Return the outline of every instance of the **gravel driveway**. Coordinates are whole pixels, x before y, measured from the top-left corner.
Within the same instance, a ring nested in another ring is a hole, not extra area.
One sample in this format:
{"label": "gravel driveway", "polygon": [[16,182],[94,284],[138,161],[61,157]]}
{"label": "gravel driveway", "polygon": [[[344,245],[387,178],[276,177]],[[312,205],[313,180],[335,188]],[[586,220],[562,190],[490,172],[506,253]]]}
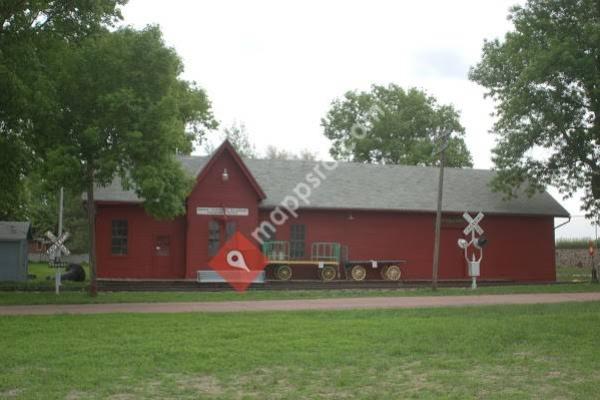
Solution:
{"label": "gravel driveway", "polygon": [[340,298],[330,299],[269,300],[213,302],[149,303],[90,304],[72,305],[32,305],[0,306],[0,315],[33,315],[78,314],[131,313],[168,313],[201,312],[279,311],[306,310],[337,310],[360,309],[391,309],[441,307],[450,307],[513,304],[544,304],[570,302],[600,301],[600,292],[589,293],[518,294],[455,296],[399,297]]}

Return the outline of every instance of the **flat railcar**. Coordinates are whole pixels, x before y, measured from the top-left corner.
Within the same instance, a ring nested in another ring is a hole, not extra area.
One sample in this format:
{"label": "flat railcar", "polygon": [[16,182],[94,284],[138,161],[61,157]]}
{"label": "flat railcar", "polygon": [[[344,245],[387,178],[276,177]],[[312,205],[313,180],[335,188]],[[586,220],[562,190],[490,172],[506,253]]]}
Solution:
{"label": "flat railcar", "polygon": [[[386,281],[399,281],[403,276],[403,269],[406,264],[406,260],[398,259],[383,259],[353,260],[348,258],[348,248],[336,242],[314,242],[311,246],[311,252],[309,257],[295,257],[290,254],[290,241],[269,241],[262,244],[262,250],[268,260],[266,270],[268,278],[281,281],[288,281],[294,278],[295,272],[308,269],[317,272],[318,278],[326,282],[337,280],[363,281],[369,279],[369,270],[379,271],[379,278]],[[306,273],[300,275],[306,276]]]}

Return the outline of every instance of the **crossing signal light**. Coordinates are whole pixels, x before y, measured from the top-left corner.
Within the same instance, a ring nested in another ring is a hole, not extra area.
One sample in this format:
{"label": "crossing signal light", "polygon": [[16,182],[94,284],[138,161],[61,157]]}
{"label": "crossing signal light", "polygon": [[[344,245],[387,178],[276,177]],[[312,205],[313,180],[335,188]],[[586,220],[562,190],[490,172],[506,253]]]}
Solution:
{"label": "crossing signal light", "polygon": [[482,249],[483,247],[487,245],[488,241],[487,237],[484,235],[481,236],[475,240],[474,244],[478,249]]}

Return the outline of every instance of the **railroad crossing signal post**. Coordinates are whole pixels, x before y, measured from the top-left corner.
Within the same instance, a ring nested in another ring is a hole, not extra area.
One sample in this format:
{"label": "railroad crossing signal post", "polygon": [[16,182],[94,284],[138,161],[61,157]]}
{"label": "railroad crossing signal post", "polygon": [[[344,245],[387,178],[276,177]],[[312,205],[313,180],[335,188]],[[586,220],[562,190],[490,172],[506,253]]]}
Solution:
{"label": "railroad crossing signal post", "polygon": [[[58,226],[58,237],[61,238],[63,231],[63,214],[64,206],[63,208],[64,202],[64,189],[62,186],[60,189],[59,207]],[[61,276],[59,268],[55,268],[55,290],[56,294],[59,294],[59,290],[61,283]],[[60,250],[57,249],[57,253],[60,258]]]}
{"label": "railroad crossing signal post", "polygon": [[65,267],[65,263],[61,261],[61,255],[70,255],[70,252],[64,243],[69,237],[69,233],[65,232],[57,237],[49,231],[45,234],[51,241],[53,243],[47,251],[47,253],[50,259],[49,263],[50,267],[55,269],[55,293],[59,295],[59,288],[61,284],[61,269]]}
{"label": "railroad crossing signal post", "polygon": [[70,255],[70,252],[64,244],[69,236],[68,232],[63,232],[63,209],[64,191],[61,186],[60,192],[58,224],[58,236],[56,236],[49,231],[45,234],[52,243],[50,247],[46,252],[49,257],[50,261],[49,263],[50,267],[55,269],[55,292],[58,296],[61,283],[61,268],[65,268],[65,263],[61,261],[61,255]]}
{"label": "railroad crossing signal post", "polygon": [[[471,289],[477,289],[477,277],[480,276],[480,263],[483,256],[483,248],[487,243],[487,238],[483,236],[484,230],[478,225],[484,217],[484,214],[480,211],[473,219],[468,212],[464,212],[463,217],[468,223],[467,227],[462,231],[465,236],[471,235],[470,241],[463,239],[458,239],[458,246],[464,250],[465,259],[467,263],[468,273],[472,280]],[[469,259],[468,250],[469,246],[475,246],[471,253],[471,257]],[[479,250],[479,258],[476,257],[476,250]]]}

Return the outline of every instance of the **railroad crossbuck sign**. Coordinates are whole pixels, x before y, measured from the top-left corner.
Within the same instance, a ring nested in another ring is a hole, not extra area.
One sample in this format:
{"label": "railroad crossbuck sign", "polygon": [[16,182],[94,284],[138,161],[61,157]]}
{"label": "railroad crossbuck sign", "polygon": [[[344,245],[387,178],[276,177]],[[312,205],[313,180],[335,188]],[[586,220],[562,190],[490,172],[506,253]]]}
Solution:
{"label": "railroad crossbuck sign", "polygon": [[63,243],[69,238],[69,233],[65,232],[58,237],[49,231],[45,235],[51,240],[53,244],[49,248],[46,253],[49,257],[60,258],[61,255],[70,255],[70,251],[68,249]]}
{"label": "railroad crossbuck sign", "polygon": [[478,213],[475,218],[472,218],[466,211],[463,215],[463,218],[467,221],[468,225],[463,231],[464,236],[465,235],[469,235],[474,231],[479,235],[483,234],[483,229],[479,226],[479,222],[484,218],[484,214],[481,212]]}
{"label": "railroad crossbuck sign", "polygon": [[[484,213],[480,212],[473,218],[468,212],[463,213],[463,217],[469,225],[463,230],[463,235],[472,237],[468,240],[462,238],[458,239],[458,243],[459,248],[463,249],[466,262],[467,262],[468,273],[472,280],[472,288],[476,289],[477,285],[476,280],[479,275],[480,277],[480,263],[483,256],[483,248],[487,242],[487,238],[481,234],[485,231],[478,225],[484,217]],[[469,246],[475,246],[469,259]],[[477,259],[475,253],[479,251],[479,256]]]}

